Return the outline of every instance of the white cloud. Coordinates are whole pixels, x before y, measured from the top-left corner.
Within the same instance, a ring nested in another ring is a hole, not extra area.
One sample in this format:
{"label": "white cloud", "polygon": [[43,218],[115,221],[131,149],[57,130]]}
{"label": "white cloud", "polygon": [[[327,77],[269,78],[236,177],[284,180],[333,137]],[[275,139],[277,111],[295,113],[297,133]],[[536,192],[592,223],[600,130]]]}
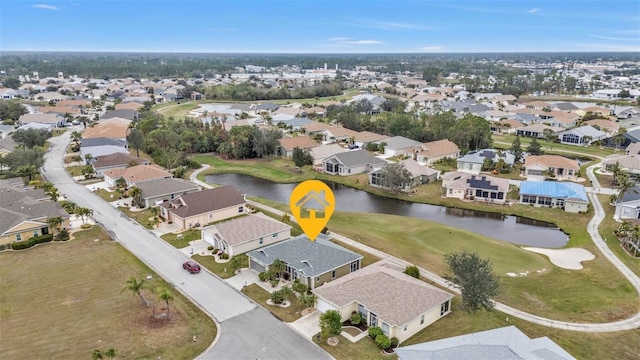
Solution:
{"label": "white cloud", "polygon": [[419,49],[420,51],[433,52],[442,51],[443,49],[443,47],[439,46],[426,46]]}
{"label": "white cloud", "polygon": [[404,22],[391,22],[383,21],[361,20],[357,20],[354,24],[360,26],[379,29],[392,31],[415,30],[433,30],[434,27],[421,24],[417,24]]}
{"label": "white cloud", "polygon": [[327,39],[327,40],[334,43],[334,45],[371,45],[382,44],[382,42],[378,40],[366,39],[358,40],[353,38],[343,37],[334,37]]}
{"label": "white cloud", "polygon": [[588,35],[591,37],[601,39],[609,40],[628,41],[632,41],[637,42],[640,40],[637,38],[625,38],[615,37],[603,36],[591,34]]}
{"label": "white cloud", "polygon": [[538,8],[533,8],[529,10],[527,10],[527,13],[534,14],[539,12],[541,10]]}
{"label": "white cloud", "polygon": [[51,10],[57,10],[59,9],[57,6],[44,4],[35,4],[37,5],[32,5],[31,7],[40,9]]}

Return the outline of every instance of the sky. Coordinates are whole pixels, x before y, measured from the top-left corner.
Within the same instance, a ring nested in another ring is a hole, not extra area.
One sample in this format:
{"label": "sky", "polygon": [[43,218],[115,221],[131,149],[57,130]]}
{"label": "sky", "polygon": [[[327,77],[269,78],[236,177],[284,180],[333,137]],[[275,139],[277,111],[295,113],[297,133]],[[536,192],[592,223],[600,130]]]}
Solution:
{"label": "sky", "polygon": [[640,51],[640,1],[636,0],[412,0],[268,0],[256,1],[234,0],[67,0],[60,1],[0,0],[0,51],[97,51],[239,53],[401,53],[528,52]]}

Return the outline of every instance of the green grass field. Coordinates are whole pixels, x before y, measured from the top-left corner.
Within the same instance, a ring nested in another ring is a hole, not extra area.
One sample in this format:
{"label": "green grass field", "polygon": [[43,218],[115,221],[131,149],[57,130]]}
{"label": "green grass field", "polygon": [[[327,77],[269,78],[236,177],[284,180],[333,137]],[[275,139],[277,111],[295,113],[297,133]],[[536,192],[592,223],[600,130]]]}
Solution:
{"label": "green grass field", "polygon": [[[557,152],[579,153],[585,156],[592,156],[594,155],[604,157],[617,153],[622,153],[624,150],[615,150],[610,148],[598,147],[594,145],[586,147],[584,146],[576,146],[564,144],[550,142],[546,140],[539,139],[539,142],[545,152]],[[494,142],[502,148],[510,146],[515,138],[515,135],[495,135],[494,133],[493,138]],[[524,151],[531,141],[531,138],[524,137],[520,137],[522,147]]]}
{"label": "green grass field", "polygon": [[[159,287],[165,285],[164,281],[116,242],[112,242],[99,226],[76,234],[77,238],[64,243],[50,243],[19,252],[0,252],[0,327],[2,340],[0,344],[0,359],[89,359],[93,350],[115,348],[120,357],[134,359],[183,359],[194,358],[208,347],[216,336],[215,323],[177,291],[171,291],[176,299],[170,303],[172,317],[170,321],[151,320],[152,308],[143,306],[139,298],[130,292],[120,292],[124,281],[130,276],[143,277],[153,275],[150,284]],[[157,311],[162,313],[164,306],[152,292],[143,291],[147,300],[157,305]],[[195,335],[198,341],[192,341]]]}
{"label": "green grass field", "polygon": [[[186,230],[179,234],[168,233],[161,236],[161,238],[173,246],[179,249],[189,246],[190,241],[198,240],[201,238],[201,234],[200,230],[196,229],[192,229],[190,230]],[[181,237],[178,236],[181,235]]]}
{"label": "green grass field", "polygon": [[282,321],[287,322],[293,322],[301,317],[301,313],[306,307],[296,299],[295,295],[292,295],[289,300],[292,304],[288,307],[283,307],[267,304],[267,300],[270,299],[271,294],[258,285],[256,284],[249,284],[243,291],[243,293],[265,308]]}

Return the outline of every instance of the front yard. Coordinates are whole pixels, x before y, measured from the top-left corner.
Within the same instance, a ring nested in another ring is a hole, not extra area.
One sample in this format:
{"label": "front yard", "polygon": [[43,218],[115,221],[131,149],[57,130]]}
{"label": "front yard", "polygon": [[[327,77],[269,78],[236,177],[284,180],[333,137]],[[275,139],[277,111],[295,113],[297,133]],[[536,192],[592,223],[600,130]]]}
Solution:
{"label": "front yard", "polygon": [[[214,256],[205,256],[196,254],[192,256],[192,259],[218,276],[223,279],[227,279],[235,275],[232,270],[230,266],[229,262],[221,263],[216,262]],[[248,268],[248,258],[245,254],[236,255],[241,259],[241,268]]]}
{"label": "front yard", "polygon": [[201,237],[201,231],[197,229],[190,229],[192,230],[187,230],[179,234],[169,233],[162,235],[161,238],[176,248],[179,249],[189,246],[190,241],[199,240]]}
{"label": "front yard", "polygon": [[267,304],[267,300],[270,299],[271,294],[256,284],[250,284],[243,291],[243,293],[274,314],[276,317],[285,322],[293,322],[301,317],[301,312],[307,307],[297,300],[293,294],[290,298],[291,305],[288,307],[283,307]]}

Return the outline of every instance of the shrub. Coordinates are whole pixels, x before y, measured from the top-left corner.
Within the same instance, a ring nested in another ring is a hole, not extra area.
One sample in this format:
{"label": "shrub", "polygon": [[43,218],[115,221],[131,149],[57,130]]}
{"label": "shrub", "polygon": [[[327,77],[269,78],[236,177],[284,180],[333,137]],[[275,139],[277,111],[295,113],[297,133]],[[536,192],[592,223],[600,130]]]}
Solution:
{"label": "shrub", "polygon": [[217,248],[213,248],[212,251],[212,253],[216,254],[217,252],[218,254],[219,249]]}
{"label": "shrub", "polygon": [[388,336],[384,334],[379,334],[381,335],[377,335],[375,339],[376,344],[382,349],[384,350],[388,349],[391,345],[391,341],[388,337]]}
{"label": "shrub", "polygon": [[260,272],[259,275],[259,280],[264,282],[265,281],[267,280],[269,276],[268,273],[264,272]]}
{"label": "shrub", "polygon": [[5,244],[0,244],[0,251],[1,251],[5,250],[6,246]]}
{"label": "shrub", "polygon": [[415,278],[419,279],[420,277],[420,272],[418,267],[414,265],[408,265],[405,270],[404,273]]}
{"label": "shrub", "polygon": [[278,285],[279,281],[278,279],[272,279],[270,282],[272,286],[272,287],[276,287]]}
{"label": "shrub", "polygon": [[14,250],[20,250],[24,249],[29,248],[35,245],[35,241],[33,238],[29,238],[31,239],[25,241],[15,242],[11,243],[11,248]]}
{"label": "shrub", "polygon": [[42,243],[51,242],[53,239],[53,234],[47,234],[39,236],[33,237],[29,240],[34,240],[34,244],[38,244]]}
{"label": "shrub", "polygon": [[220,255],[220,259],[226,260],[229,259],[229,255],[227,253],[223,253],[221,254]]}
{"label": "shrub", "polygon": [[322,234],[327,235],[329,231],[328,227],[325,226],[321,231]]}
{"label": "shrub", "polygon": [[82,224],[81,227],[81,229],[89,229],[93,226],[90,224]]}
{"label": "shrub", "polygon": [[284,275],[283,276],[284,280],[288,281],[290,278],[290,274],[286,272],[282,274]]}
{"label": "shrub", "polygon": [[368,334],[371,338],[375,340],[378,335],[382,335],[384,334],[381,329],[382,328],[375,326],[377,327],[369,327],[368,330]]}
{"label": "shrub", "polygon": [[350,320],[351,325],[357,326],[361,323],[362,319],[362,316],[358,313],[356,313],[351,315]]}
{"label": "shrub", "polygon": [[292,285],[292,289],[297,292],[301,294],[306,292],[307,290],[307,286],[299,281],[299,279],[296,279]]}
{"label": "shrub", "polygon": [[339,335],[342,331],[341,314],[336,310],[329,310],[320,316],[320,322],[321,334],[325,337]]}
{"label": "shrub", "polygon": [[168,224],[173,224],[173,222],[174,221],[170,220],[169,219]]}
{"label": "shrub", "polygon": [[66,241],[70,239],[70,236],[67,230],[61,230],[59,234],[58,233],[58,238],[62,241]]}
{"label": "shrub", "polygon": [[399,339],[396,337],[392,337],[390,340],[390,347],[394,348],[398,346],[399,344]]}
{"label": "shrub", "polygon": [[271,301],[275,304],[281,304],[284,300],[284,294],[279,290],[275,291],[274,290],[271,294]]}
{"label": "shrub", "polygon": [[207,247],[207,250],[211,251],[215,248],[214,247],[210,245],[210,246]]}

